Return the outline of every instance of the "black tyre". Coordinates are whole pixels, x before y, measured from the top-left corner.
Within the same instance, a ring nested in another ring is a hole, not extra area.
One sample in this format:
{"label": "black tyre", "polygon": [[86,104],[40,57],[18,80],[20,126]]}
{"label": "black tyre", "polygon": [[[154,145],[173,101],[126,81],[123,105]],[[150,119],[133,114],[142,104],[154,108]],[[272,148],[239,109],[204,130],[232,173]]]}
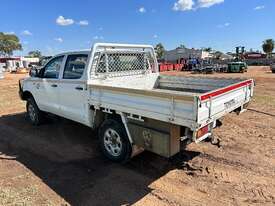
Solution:
{"label": "black tyre", "polygon": [[44,118],[44,114],[39,109],[34,99],[32,97],[27,100],[27,101],[26,107],[28,118],[33,125],[37,126],[41,124],[43,122]]}
{"label": "black tyre", "polygon": [[119,121],[111,119],[106,119],[103,123],[99,129],[99,133],[98,131],[100,146],[102,151],[105,156],[112,161],[117,162],[123,163],[128,161],[130,159],[132,152],[132,148],[123,124]]}

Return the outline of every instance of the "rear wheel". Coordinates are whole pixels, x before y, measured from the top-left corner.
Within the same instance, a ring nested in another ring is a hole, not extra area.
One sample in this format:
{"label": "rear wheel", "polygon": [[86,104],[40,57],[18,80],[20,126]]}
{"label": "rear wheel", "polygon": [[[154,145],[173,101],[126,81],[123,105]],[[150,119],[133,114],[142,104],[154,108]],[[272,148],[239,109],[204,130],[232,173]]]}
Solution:
{"label": "rear wheel", "polygon": [[40,111],[34,99],[32,97],[28,99],[27,102],[26,106],[27,112],[28,117],[30,121],[33,125],[37,126],[41,124],[44,118],[42,111]]}
{"label": "rear wheel", "polygon": [[99,130],[99,136],[100,146],[103,153],[107,158],[113,161],[118,162],[125,162],[130,159],[132,151],[131,145],[129,141],[128,136],[125,130],[124,126],[121,122],[116,120],[108,119],[103,123]]}

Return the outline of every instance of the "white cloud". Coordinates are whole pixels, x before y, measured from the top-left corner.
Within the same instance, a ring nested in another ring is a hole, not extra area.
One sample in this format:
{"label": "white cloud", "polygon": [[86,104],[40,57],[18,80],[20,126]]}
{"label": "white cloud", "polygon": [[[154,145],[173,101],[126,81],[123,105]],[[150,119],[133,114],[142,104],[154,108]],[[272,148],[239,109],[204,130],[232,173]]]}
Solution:
{"label": "white cloud", "polygon": [[232,24],[228,22],[226,22],[226,23],[218,25],[217,27],[220,28],[228,27]]}
{"label": "white cloud", "polygon": [[72,19],[67,18],[69,19],[67,19],[62,16],[59,16],[56,20],[56,24],[60,25],[61,26],[66,26],[74,24],[74,20]]}
{"label": "white cloud", "polygon": [[101,31],[103,30],[103,27],[99,27],[98,30]]}
{"label": "white cloud", "polygon": [[178,0],[178,1],[174,3],[173,10],[178,11],[183,11],[192,10],[194,5],[195,4],[193,0]]}
{"label": "white cloud", "polygon": [[16,33],[13,31],[9,31],[11,32],[4,32],[4,34],[10,35],[14,35]]}
{"label": "white cloud", "polygon": [[255,7],[254,10],[261,10],[265,8],[265,6],[264,5],[260,5],[260,6]]}
{"label": "white cloud", "polygon": [[25,30],[21,32],[21,34],[27,36],[31,36],[32,34],[29,30]]}
{"label": "white cloud", "polygon": [[60,43],[64,42],[63,41],[63,39],[59,37],[60,38],[55,38],[54,40]]}
{"label": "white cloud", "polygon": [[153,38],[158,38],[158,36],[159,35],[155,34],[154,33]]}
{"label": "white cloud", "polygon": [[208,8],[214,5],[223,3],[225,1],[223,0],[198,0],[198,7],[203,8]]}
{"label": "white cloud", "polygon": [[223,3],[225,1],[223,0],[196,0],[198,1],[192,0],[176,0],[178,1],[174,3],[173,10],[178,11],[182,11],[195,10],[199,8],[208,8],[214,5]]}
{"label": "white cloud", "polygon": [[89,24],[88,20],[81,20],[81,22],[80,20],[78,24],[81,26],[88,26]]}
{"label": "white cloud", "polygon": [[145,13],[146,11],[147,10],[143,7],[140,7],[138,11],[141,13]]}

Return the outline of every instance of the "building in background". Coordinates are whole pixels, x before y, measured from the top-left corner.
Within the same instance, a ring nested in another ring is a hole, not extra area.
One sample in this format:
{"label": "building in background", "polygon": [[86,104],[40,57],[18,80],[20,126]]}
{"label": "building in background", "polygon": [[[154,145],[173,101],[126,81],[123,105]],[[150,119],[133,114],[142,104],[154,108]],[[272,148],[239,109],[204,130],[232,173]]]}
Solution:
{"label": "building in background", "polygon": [[270,65],[272,61],[272,59],[266,57],[268,56],[265,54],[264,53],[251,51],[252,52],[246,52],[243,54],[243,58],[245,62],[249,65]]}
{"label": "building in background", "polygon": [[267,55],[259,52],[248,52],[244,53],[243,57],[246,59],[263,59],[267,58]]}
{"label": "building in background", "polygon": [[28,68],[30,64],[37,63],[39,62],[39,58],[25,57],[0,57],[0,63],[3,70],[12,72],[17,70],[19,68]]}
{"label": "building in background", "polygon": [[210,58],[211,56],[209,52],[201,50],[202,49],[196,49],[180,48],[176,48],[176,49],[168,51],[165,51],[164,56],[164,60],[165,62],[178,63],[182,62],[184,60],[191,59],[195,59],[204,60]]}

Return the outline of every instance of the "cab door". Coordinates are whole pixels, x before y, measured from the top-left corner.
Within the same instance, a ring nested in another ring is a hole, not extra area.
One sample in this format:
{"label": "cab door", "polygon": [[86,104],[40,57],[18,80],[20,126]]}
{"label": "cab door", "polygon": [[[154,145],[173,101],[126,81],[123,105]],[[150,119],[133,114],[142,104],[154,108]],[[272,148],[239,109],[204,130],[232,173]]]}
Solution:
{"label": "cab door", "polygon": [[40,109],[40,110],[48,112],[55,114],[60,114],[59,93],[60,80],[59,75],[60,77],[60,72],[64,64],[64,56],[57,56],[50,60],[41,71],[40,76],[40,81],[37,82],[35,86],[36,90],[36,97],[35,99],[37,104]]}
{"label": "cab door", "polygon": [[60,91],[60,106],[63,116],[69,119],[82,123],[86,124],[88,120],[88,107],[87,94],[86,83],[84,75],[84,70],[85,72],[88,56],[88,54],[71,54],[67,56],[65,66],[62,74],[60,86],[59,85]]}

